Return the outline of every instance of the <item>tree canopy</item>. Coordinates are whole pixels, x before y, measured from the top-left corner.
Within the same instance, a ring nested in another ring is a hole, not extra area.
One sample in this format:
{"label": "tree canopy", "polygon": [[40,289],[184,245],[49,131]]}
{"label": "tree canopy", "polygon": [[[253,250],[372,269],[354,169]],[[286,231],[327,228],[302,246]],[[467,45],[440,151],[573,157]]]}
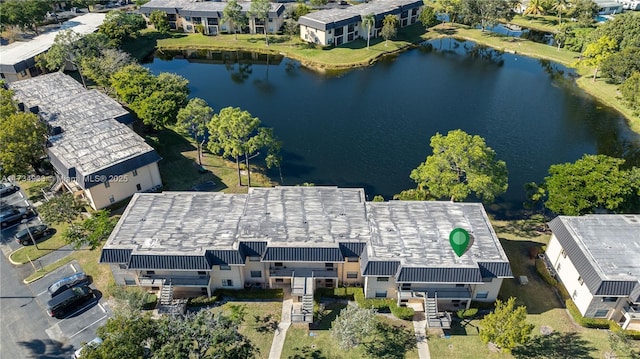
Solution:
{"label": "tree canopy", "polygon": [[437,20],[436,13],[434,8],[429,6],[424,6],[422,10],[419,15],[419,20],[423,26],[427,29],[436,25],[437,24]]}
{"label": "tree canopy", "polygon": [[336,341],[338,345],[341,349],[350,349],[358,345],[366,338],[373,334],[376,328],[376,309],[362,308],[350,305],[341,310],[340,313],[332,323],[330,334]]}
{"label": "tree canopy", "polygon": [[246,15],[242,12],[242,6],[235,0],[229,0],[223,11],[223,22],[229,22],[230,26],[233,31],[236,41],[237,39],[237,28],[246,26],[248,22]]}
{"label": "tree canopy", "polygon": [[[221,110],[218,114],[215,114],[207,126],[209,131],[210,137],[207,147],[212,152],[227,157],[235,158],[237,167],[238,181],[241,184],[240,168],[239,164],[240,156],[244,156],[244,159],[247,172],[247,185],[251,186],[249,159],[258,151],[263,148],[271,148],[277,142],[271,129],[260,127],[261,122],[257,117],[253,117],[248,111],[241,110],[240,108],[226,107]],[[268,168],[270,164],[268,160],[267,164]]]}
{"label": "tree canopy", "polygon": [[623,99],[628,106],[633,109],[635,114],[640,114],[640,71],[636,72],[623,82],[619,89]]}
{"label": "tree canopy", "polygon": [[367,30],[367,48],[369,48],[370,44],[371,30],[375,23],[375,14],[371,13],[364,16],[363,15],[362,21],[363,25]]}
{"label": "tree canopy", "polygon": [[485,343],[493,343],[503,350],[508,352],[512,349],[522,344],[526,343],[535,325],[527,322],[527,314],[526,307],[523,306],[515,307],[515,297],[511,297],[505,302],[501,301],[500,299],[496,300],[496,307],[494,311],[483,318],[480,322],[479,338]]}
{"label": "tree canopy", "polygon": [[544,186],[547,192],[548,199],[545,203],[546,207],[557,214],[570,215],[582,215],[594,212],[598,209],[605,209],[616,212],[623,212],[629,210],[629,206],[633,206],[633,198],[640,195],[640,182],[632,180],[639,170],[635,168],[627,170],[622,169],[625,160],[604,155],[585,155],[574,163],[555,164],[549,167],[549,176],[545,178]]}
{"label": "tree canopy", "polygon": [[383,25],[380,34],[385,40],[385,46],[389,45],[388,44],[388,40],[396,36],[397,32],[398,20],[396,16],[389,14],[384,17],[383,21]]}
{"label": "tree canopy", "polygon": [[8,1],[0,2],[1,25],[7,25],[16,26],[24,30],[29,29],[33,30],[38,35],[38,30],[37,25],[43,21],[47,13],[51,10],[51,6],[49,2],[45,0],[10,0]]}
{"label": "tree canopy", "polygon": [[42,204],[38,208],[38,212],[45,222],[51,224],[56,224],[65,222],[70,223],[77,218],[80,213],[82,206],[70,193],[64,193],[61,195],[50,199]]}
{"label": "tree canopy", "polygon": [[569,16],[577,20],[578,23],[583,26],[588,26],[594,23],[594,19],[598,12],[599,6],[592,0],[571,0],[571,6],[569,7],[568,16]]}
{"label": "tree canopy", "polygon": [[624,82],[636,72],[640,72],[640,47],[637,48],[633,47],[625,47],[622,51],[614,53],[604,59],[601,64],[601,71],[602,75],[609,78],[611,82],[619,84]]}
{"label": "tree canopy", "polygon": [[611,20],[605,22],[597,27],[592,36],[592,42],[597,42],[597,40],[604,36],[614,39],[619,46],[621,50],[627,48],[640,48],[640,16],[638,16],[632,12],[623,12],[625,13],[618,14]]}
{"label": "tree canopy", "polygon": [[63,234],[66,243],[72,245],[75,250],[79,249],[87,245],[91,251],[95,249],[104,241],[108,238],[116,224],[117,219],[110,217],[109,211],[105,210],[101,210],[92,214],[92,216],[79,223],[73,223],[67,228]]}
{"label": "tree canopy", "polygon": [[268,37],[268,14],[270,10],[271,6],[269,0],[252,0],[251,3],[249,12],[251,16],[252,16],[256,19],[260,20],[263,24],[266,45],[269,46]]}
{"label": "tree canopy", "polygon": [[112,45],[119,46],[123,43],[131,39],[135,38],[139,35],[139,31],[146,28],[146,22],[142,15],[123,11],[110,11],[106,16],[104,22],[99,28],[99,32],[103,33],[108,36]]}
{"label": "tree canopy", "polygon": [[149,18],[150,23],[154,25],[155,30],[161,33],[167,33],[170,29],[167,13],[163,11],[159,10],[155,10],[150,13]]}
{"label": "tree canopy", "polygon": [[200,98],[192,98],[185,107],[179,110],[177,117],[177,123],[176,125],[180,131],[192,137],[195,141],[197,145],[198,157],[198,164],[202,166],[202,150],[207,138],[207,125],[213,117],[214,111],[211,107],[209,107],[206,101]]}
{"label": "tree canopy", "polygon": [[0,110],[1,115],[0,120],[0,162],[2,165],[0,168],[0,175],[4,176],[15,175],[25,175],[31,172],[30,168],[36,171],[41,159],[45,154],[45,149],[47,130],[46,126],[34,113],[18,111],[13,98],[13,91],[2,89],[2,104]]}
{"label": "tree canopy", "polygon": [[507,0],[467,0],[462,1],[461,12],[460,14],[465,22],[470,25],[480,25],[484,33],[486,28],[494,25],[501,20],[511,20],[514,14],[513,10],[514,6],[514,2]]}
{"label": "tree canopy", "polygon": [[[440,13],[445,14],[449,21],[449,22],[454,23],[456,19],[462,10],[462,0],[435,0],[434,7],[436,12]],[[445,20],[443,18],[443,23]]]}
{"label": "tree canopy", "polygon": [[618,47],[616,40],[605,35],[597,39],[597,42],[588,44],[586,48],[583,53],[584,57],[582,61],[586,64],[590,66],[594,66],[595,68],[593,77],[593,81],[595,81],[598,73],[599,67],[605,60],[616,52]]}
{"label": "tree canopy", "polygon": [[83,75],[94,82],[106,92],[108,93],[112,92],[111,81],[112,76],[118,71],[125,66],[134,63],[134,59],[131,58],[129,54],[123,51],[116,49],[106,48],[108,49],[102,49],[99,56],[84,57],[81,61],[80,66]]}
{"label": "tree canopy", "polygon": [[487,202],[493,202],[497,196],[505,192],[508,185],[508,174],[505,162],[497,159],[494,151],[486,145],[483,138],[476,135],[472,136],[461,130],[452,130],[445,136],[438,133],[431,138],[430,145],[434,153],[427,157],[426,161],[412,171],[410,176],[418,185],[419,190],[427,190],[431,196],[438,198],[447,198],[460,201],[466,199],[472,192],[479,198]]}

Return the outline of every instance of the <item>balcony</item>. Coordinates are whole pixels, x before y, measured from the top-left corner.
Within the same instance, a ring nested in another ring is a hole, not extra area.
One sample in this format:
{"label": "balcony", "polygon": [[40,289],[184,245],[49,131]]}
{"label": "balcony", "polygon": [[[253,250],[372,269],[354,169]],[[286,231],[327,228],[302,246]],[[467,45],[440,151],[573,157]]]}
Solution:
{"label": "balcony", "polygon": [[162,286],[170,281],[173,286],[188,287],[205,287],[209,285],[210,276],[151,276],[140,276],[138,279],[140,286],[149,287],[158,287]]}
{"label": "balcony", "polygon": [[269,270],[270,277],[277,278],[305,277],[311,277],[321,279],[325,278],[332,279],[337,278],[338,274],[337,269],[327,269],[305,268],[285,268],[271,267]]}
{"label": "balcony", "polygon": [[422,288],[414,288],[403,290],[399,286],[398,291],[399,299],[423,298],[426,292],[429,298],[433,298],[437,293],[437,298],[440,300],[471,300],[471,291],[469,287],[446,288],[430,288],[426,287]]}
{"label": "balcony", "polygon": [[624,306],[622,310],[622,314],[626,317],[632,320],[640,320],[640,308],[632,306]]}

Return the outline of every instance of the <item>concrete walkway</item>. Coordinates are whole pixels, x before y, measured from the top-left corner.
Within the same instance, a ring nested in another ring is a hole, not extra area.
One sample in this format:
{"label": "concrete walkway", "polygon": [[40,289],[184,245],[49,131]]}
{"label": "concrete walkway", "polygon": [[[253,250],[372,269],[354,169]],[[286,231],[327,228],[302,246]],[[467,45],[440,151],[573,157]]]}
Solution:
{"label": "concrete walkway", "polygon": [[431,359],[427,341],[426,330],[426,320],[419,318],[414,317],[413,325],[416,338],[419,356],[420,359]]}
{"label": "concrete walkway", "polygon": [[269,359],[280,359],[286,336],[287,331],[291,324],[291,311],[293,303],[293,299],[288,299],[283,301],[282,308],[282,313],[280,322],[275,332],[270,351],[269,355]]}

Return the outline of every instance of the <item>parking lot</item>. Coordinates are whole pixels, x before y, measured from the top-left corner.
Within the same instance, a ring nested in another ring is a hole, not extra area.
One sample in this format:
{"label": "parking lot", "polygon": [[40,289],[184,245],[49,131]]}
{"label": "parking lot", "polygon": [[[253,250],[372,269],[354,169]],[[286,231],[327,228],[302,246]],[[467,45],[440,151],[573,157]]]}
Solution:
{"label": "parking lot", "polygon": [[[22,246],[13,240],[13,238],[16,233],[27,225],[32,226],[42,224],[42,222],[35,212],[27,212],[26,214],[18,219],[2,223],[0,238],[0,243],[4,245],[1,247],[4,254],[7,255],[14,250]],[[15,207],[16,208],[29,208],[31,206],[24,192],[21,189],[12,193],[3,195],[0,199],[0,206],[3,208]],[[27,223],[23,224],[22,220],[26,219]]]}
{"label": "parking lot", "polygon": [[77,349],[83,344],[95,338],[97,328],[104,325],[111,313],[107,306],[100,302],[102,294],[94,289],[95,298],[84,303],[61,319],[51,318],[46,311],[47,307],[47,302],[51,298],[47,290],[48,286],[59,279],[70,276],[82,270],[77,261],[72,261],[70,264],[63,266],[41,279],[29,284],[30,289],[35,294],[35,299],[41,308],[41,314],[50,318],[48,322],[53,325],[48,327],[45,331],[51,339],[63,343],[70,345]]}

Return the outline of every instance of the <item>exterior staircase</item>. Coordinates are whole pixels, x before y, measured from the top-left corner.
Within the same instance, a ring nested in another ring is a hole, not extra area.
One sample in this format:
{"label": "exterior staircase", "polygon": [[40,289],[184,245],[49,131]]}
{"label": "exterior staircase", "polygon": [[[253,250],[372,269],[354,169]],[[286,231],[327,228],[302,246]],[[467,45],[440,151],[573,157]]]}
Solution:
{"label": "exterior staircase", "polygon": [[431,328],[435,328],[450,329],[451,325],[451,318],[448,312],[441,313],[438,311],[437,300],[437,291],[433,297],[429,297],[428,293],[425,293],[425,297],[424,302],[427,327]]}
{"label": "exterior staircase", "polygon": [[166,280],[165,282],[161,289],[160,298],[160,305],[164,306],[168,306],[172,304],[173,300],[173,286],[170,280],[167,282]]}
{"label": "exterior staircase", "polygon": [[299,304],[292,307],[292,322],[313,323],[313,318],[314,300],[313,298],[315,277],[305,277],[303,283],[302,289],[299,293],[301,300]]}

